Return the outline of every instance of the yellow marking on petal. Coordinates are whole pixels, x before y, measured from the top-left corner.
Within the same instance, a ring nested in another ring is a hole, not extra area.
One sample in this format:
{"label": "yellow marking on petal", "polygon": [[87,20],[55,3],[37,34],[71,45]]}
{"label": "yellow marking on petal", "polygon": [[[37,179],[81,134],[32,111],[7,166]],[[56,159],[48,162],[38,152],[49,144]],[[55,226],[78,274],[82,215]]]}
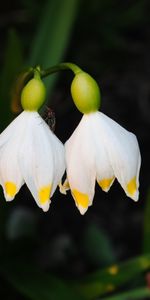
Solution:
{"label": "yellow marking on petal", "polygon": [[5,188],[6,194],[10,197],[14,197],[15,196],[17,191],[17,187],[15,183],[11,182],[6,182],[5,184]]}
{"label": "yellow marking on petal", "polygon": [[114,177],[110,178],[105,178],[99,181],[98,182],[99,185],[102,189],[103,190],[105,191],[109,189],[110,185],[111,185],[113,180],[114,180]]}
{"label": "yellow marking on petal", "polygon": [[40,189],[38,193],[39,201],[41,205],[45,204],[50,198],[51,189],[51,185],[47,185],[49,186],[45,186]]}
{"label": "yellow marking on petal", "polygon": [[134,177],[128,182],[127,187],[127,192],[132,196],[133,196],[137,189],[136,181],[136,177]]}
{"label": "yellow marking on petal", "polygon": [[89,198],[87,194],[82,193],[77,190],[72,190],[72,193],[75,199],[75,202],[76,200],[78,206],[82,206],[83,208],[87,208],[89,203]]}
{"label": "yellow marking on petal", "polygon": [[116,275],[119,271],[119,269],[117,265],[115,265],[111,266],[108,270],[108,272],[112,275]]}

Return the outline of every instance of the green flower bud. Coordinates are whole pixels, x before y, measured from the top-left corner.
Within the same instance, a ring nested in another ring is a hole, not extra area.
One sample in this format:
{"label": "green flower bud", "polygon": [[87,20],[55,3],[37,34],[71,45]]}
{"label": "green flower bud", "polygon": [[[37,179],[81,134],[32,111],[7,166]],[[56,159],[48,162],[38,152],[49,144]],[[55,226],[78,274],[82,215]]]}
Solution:
{"label": "green flower bud", "polygon": [[100,90],[96,81],[88,74],[84,72],[80,72],[76,74],[72,82],[71,87],[71,91],[72,97],[76,106],[80,112],[84,114],[96,111],[99,109],[100,105]]}
{"label": "green flower bud", "polygon": [[37,77],[36,77],[32,79],[31,79],[23,89],[21,95],[21,103],[24,110],[33,111],[39,111],[37,110],[41,107],[45,100],[46,92],[45,86],[41,79]]}

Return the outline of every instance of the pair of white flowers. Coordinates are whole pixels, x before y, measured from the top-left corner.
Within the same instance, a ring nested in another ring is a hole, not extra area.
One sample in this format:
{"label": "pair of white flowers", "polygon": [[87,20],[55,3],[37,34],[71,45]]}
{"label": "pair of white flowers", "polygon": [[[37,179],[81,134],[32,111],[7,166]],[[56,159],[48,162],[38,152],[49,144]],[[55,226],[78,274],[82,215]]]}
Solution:
{"label": "pair of white flowers", "polygon": [[[69,139],[64,146],[36,111],[24,111],[0,134],[0,183],[3,188],[5,197],[7,201],[13,200],[23,184],[26,183],[32,194],[38,206],[45,211],[49,210],[50,200],[58,185],[60,185],[60,190],[64,193],[69,189],[81,214],[84,214],[93,201],[96,180],[103,191],[108,192],[116,177],[127,195],[137,202],[139,194],[138,190],[139,186],[139,173],[141,161],[139,146],[135,135],[129,132],[114,121],[102,113],[98,111],[92,113],[84,114],[79,124]],[[63,186],[60,183],[66,169],[67,178]]]}

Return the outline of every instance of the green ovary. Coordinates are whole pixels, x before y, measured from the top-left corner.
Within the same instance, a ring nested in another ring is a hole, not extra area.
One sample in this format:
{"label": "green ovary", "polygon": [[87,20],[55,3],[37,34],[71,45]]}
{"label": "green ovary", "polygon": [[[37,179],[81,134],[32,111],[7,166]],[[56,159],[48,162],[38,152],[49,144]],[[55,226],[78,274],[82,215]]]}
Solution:
{"label": "green ovary", "polygon": [[32,111],[36,111],[41,107],[45,100],[46,92],[46,90],[44,84],[40,78],[32,78],[23,89],[22,91],[21,98],[21,103],[24,110]]}
{"label": "green ovary", "polygon": [[97,111],[99,109],[100,105],[100,90],[97,83],[96,82],[90,75],[84,72],[79,72],[74,78],[71,85],[71,91],[72,97],[76,106],[80,112],[84,114]]}

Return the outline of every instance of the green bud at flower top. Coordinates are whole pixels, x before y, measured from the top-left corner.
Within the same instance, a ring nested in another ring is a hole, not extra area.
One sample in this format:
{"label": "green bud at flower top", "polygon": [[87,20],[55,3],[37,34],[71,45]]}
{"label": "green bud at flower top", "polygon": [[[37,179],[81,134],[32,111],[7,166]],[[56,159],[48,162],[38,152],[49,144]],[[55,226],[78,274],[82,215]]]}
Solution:
{"label": "green bud at flower top", "polygon": [[23,89],[21,95],[21,103],[24,110],[33,111],[39,111],[37,110],[41,107],[45,100],[46,93],[46,89],[44,84],[40,78],[41,77],[35,77],[29,81]]}
{"label": "green bud at flower top", "polygon": [[101,100],[100,94],[100,90],[98,85],[96,81],[87,73],[83,72],[80,72],[76,74],[72,82],[71,87],[71,91],[72,97],[76,106],[80,112],[84,114],[96,111],[99,109],[100,105],[100,98]]}

